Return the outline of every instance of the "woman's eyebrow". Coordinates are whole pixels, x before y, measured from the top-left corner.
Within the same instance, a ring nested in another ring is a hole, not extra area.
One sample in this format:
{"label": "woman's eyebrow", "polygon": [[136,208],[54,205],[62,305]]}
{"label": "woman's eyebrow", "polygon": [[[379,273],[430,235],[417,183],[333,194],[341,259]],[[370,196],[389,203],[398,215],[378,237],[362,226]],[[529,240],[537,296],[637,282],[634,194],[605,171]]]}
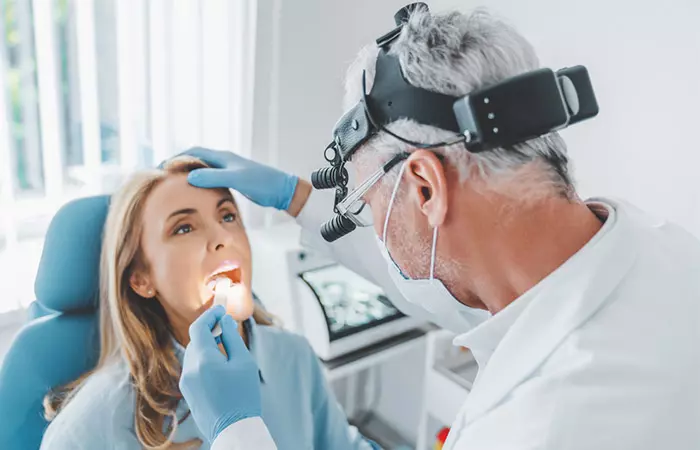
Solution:
{"label": "woman's eyebrow", "polygon": [[233,206],[234,204],[232,199],[228,197],[224,197],[219,200],[217,204],[217,209],[221,207],[223,204],[227,203],[227,202],[232,204]]}
{"label": "woman's eyebrow", "polygon": [[182,215],[186,215],[193,214],[197,212],[197,210],[193,208],[186,208],[175,211],[168,216],[168,220],[175,216]]}
{"label": "woman's eyebrow", "polygon": [[[185,215],[194,214],[198,211],[194,208],[183,208],[173,212],[168,216],[168,220],[176,216],[181,215]],[[217,205],[217,209],[221,207],[223,204],[228,203],[234,204],[231,198],[224,197],[218,201]]]}

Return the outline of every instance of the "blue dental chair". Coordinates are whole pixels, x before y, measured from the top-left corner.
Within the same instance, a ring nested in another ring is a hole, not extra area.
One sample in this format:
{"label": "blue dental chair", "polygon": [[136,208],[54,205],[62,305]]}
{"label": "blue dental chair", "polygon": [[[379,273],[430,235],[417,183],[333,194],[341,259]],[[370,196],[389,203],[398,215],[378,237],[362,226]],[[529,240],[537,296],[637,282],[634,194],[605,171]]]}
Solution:
{"label": "blue dental chair", "polygon": [[37,300],[29,308],[30,320],[15,337],[0,369],[0,449],[9,450],[38,449],[48,423],[43,416],[43,399],[50,389],[74,380],[95,366],[99,352],[99,343],[97,306],[101,240],[109,203],[108,195],[78,199],[63,206],[52,220],[47,233],[34,287]]}

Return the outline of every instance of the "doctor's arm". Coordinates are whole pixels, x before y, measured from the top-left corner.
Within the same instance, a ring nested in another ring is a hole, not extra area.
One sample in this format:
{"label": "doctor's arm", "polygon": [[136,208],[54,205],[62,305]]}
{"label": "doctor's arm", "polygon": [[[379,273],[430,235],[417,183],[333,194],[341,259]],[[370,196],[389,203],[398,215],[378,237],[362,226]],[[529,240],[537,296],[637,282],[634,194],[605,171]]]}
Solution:
{"label": "doctor's arm", "polygon": [[[186,349],[180,382],[180,390],[199,429],[212,445],[212,450],[277,450],[276,446],[261,418],[261,401],[259,372],[256,364],[237,331],[237,326],[231,316],[227,315],[223,306],[218,305],[202,314],[190,327],[190,342]],[[221,338],[226,354],[220,352],[211,330],[218,322],[222,328]]]}
{"label": "doctor's arm", "polygon": [[[327,242],[321,235],[320,230],[322,225],[334,216],[334,190],[322,191],[311,189],[304,197],[304,203],[297,215],[289,213],[295,217],[297,222],[303,229],[302,238],[303,244],[307,247],[324,254],[367,279],[382,287],[391,282],[386,273],[386,265],[377,247],[374,229],[370,227],[363,228],[359,227],[347,235],[331,243]],[[299,190],[304,193],[301,180]]]}

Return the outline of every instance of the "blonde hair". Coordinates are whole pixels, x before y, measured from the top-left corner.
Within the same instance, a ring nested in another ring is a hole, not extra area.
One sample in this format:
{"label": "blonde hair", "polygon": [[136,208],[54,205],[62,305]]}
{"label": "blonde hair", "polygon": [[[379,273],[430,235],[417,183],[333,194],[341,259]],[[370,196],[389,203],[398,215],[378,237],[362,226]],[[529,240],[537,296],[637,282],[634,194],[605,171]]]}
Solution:
{"label": "blonde hair", "polygon": [[[136,173],[112,198],[102,243],[100,283],[100,355],[96,367],[72,382],[48,394],[44,399],[45,417],[51,421],[79,390],[82,384],[93,374],[121,358],[127,362],[135,395],[135,430],[140,443],[147,449],[169,449],[188,448],[201,443],[197,438],[178,445],[172,442],[178,425],[188,417],[189,413],[179,419],[176,415],[177,406],[182,397],[178,386],[181,370],[172,340],[171,328],[164,310],[159,301],[144,299],[132,290],[129,281],[134,269],[146,269],[146,262],[140,249],[142,211],[147,197],[160,182],[170,175],[188,173],[196,169],[209,167],[198,159],[181,157],[169,161],[163,168]],[[258,324],[272,325],[272,317],[256,305],[252,316]],[[162,431],[167,417],[172,418],[167,434]]]}

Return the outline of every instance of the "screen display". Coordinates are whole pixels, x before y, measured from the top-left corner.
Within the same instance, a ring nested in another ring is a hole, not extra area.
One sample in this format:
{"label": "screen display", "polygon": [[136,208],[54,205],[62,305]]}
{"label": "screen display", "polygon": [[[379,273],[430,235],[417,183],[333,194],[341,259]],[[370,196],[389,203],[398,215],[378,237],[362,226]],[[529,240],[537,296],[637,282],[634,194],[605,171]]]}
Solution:
{"label": "screen display", "polygon": [[402,313],[392,305],[381,289],[343,266],[335,265],[301,273],[300,277],[313,289],[326,314],[331,335],[344,334],[380,321],[387,321],[393,318],[404,317]]}

